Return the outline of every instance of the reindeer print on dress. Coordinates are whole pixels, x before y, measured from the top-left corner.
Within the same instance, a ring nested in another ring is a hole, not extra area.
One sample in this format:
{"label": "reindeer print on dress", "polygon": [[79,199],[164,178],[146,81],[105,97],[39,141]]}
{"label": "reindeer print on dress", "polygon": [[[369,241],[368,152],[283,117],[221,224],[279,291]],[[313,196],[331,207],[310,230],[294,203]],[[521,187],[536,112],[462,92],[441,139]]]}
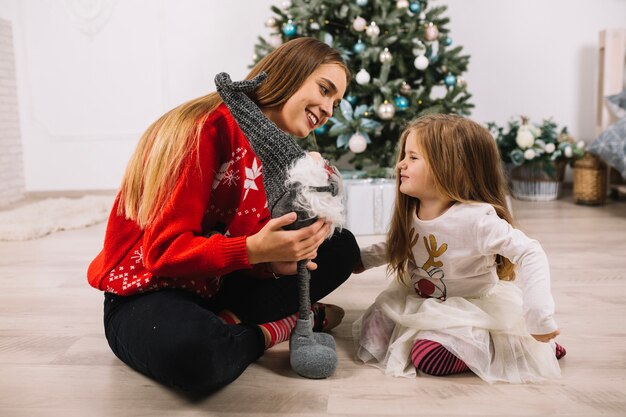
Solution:
{"label": "reindeer print on dress", "polygon": [[[415,228],[411,228],[409,233],[410,247],[408,255],[409,259],[408,264],[408,268],[412,284],[416,292],[420,297],[427,298],[436,298],[440,300],[445,301],[447,297],[447,289],[444,279],[443,262],[435,259],[444,255],[448,247],[447,242],[438,247],[436,238],[432,233],[427,237],[423,236],[424,247],[428,255],[428,259],[418,268],[413,249],[419,242],[419,233],[416,233]],[[425,272],[429,278],[426,278],[419,275],[420,270]]]}

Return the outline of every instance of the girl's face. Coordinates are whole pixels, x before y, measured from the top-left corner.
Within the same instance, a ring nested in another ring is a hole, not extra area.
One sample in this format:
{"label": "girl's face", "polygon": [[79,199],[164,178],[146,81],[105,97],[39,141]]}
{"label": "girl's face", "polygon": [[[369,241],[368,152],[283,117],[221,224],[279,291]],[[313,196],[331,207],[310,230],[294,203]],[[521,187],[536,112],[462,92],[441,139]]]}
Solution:
{"label": "girl's face", "polygon": [[400,180],[400,191],[404,194],[418,199],[421,201],[438,197],[430,169],[418,144],[416,133],[412,130],[407,137],[404,149],[404,157],[396,166],[399,172]]}
{"label": "girl's face", "polygon": [[307,137],[312,130],[325,124],[332,115],[334,107],[338,105],[347,87],[346,74],[343,68],[337,64],[322,64],[304,81],[304,83],[282,106],[262,109],[265,115],[284,131],[297,137]]}

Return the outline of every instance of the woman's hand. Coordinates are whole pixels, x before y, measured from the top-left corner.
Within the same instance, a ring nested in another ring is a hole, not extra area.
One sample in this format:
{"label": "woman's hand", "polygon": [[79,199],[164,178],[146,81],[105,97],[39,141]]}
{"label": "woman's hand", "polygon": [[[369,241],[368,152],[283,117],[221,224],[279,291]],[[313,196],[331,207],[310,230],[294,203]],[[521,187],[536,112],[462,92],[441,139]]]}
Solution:
{"label": "woman's hand", "polygon": [[553,339],[561,333],[558,329],[548,334],[538,335],[532,334],[532,337],[536,339],[537,341],[541,342],[546,343]]}
{"label": "woman's hand", "polygon": [[[276,275],[295,275],[297,272],[297,262],[270,262],[269,267],[270,271]],[[317,269],[317,264],[310,260],[307,264],[307,269],[310,271]]]}
{"label": "woman's hand", "polygon": [[257,233],[247,238],[246,243],[248,254],[248,260],[249,264],[284,262],[294,262],[305,259],[315,259],[317,255],[317,249],[323,242],[329,233],[331,227],[321,218],[311,225],[297,230],[283,230],[283,227],[292,223],[296,220],[297,216],[293,212],[271,220]]}

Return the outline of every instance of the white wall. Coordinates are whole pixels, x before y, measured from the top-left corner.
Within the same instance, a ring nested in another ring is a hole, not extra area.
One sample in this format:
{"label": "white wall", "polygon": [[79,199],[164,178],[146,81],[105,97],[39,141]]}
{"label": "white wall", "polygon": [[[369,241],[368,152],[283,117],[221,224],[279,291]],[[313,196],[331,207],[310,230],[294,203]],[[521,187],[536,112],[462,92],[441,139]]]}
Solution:
{"label": "white wall", "polygon": [[[281,2],[269,0],[76,0],[0,0],[0,17],[13,20],[20,115],[27,191],[113,189],[118,186],[126,163],[139,136],[149,123],[170,107],[213,90],[213,76],[220,71],[228,71],[236,79],[247,74],[256,37],[268,33],[263,23],[271,14],[269,6]],[[471,117],[480,122],[494,120],[504,124],[509,117],[522,113],[536,119],[553,116],[557,122],[569,126],[574,136],[589,141],[594,137],[594,110],[597,32],[602,28],[626,26],[626,0],[431,0],[433,4],[447,4],[451,37],[471,55],[470,70],[466,75],[476,108]]]}
{"label": "white wall", "polygon": [[626,27],[626,0],[441,0],[439,3],[448,5],[451,35],[471,57],[467,79],[475,108],[471,117],[480,122],[494,120],[503,124],[512,116],[521,114],[528,115],[534,120],[550,117],[562,125],[567,125],[574,137],[590,142],[595,136],[595,97],[597,86],[597,52],[598,32],[606,28]]}

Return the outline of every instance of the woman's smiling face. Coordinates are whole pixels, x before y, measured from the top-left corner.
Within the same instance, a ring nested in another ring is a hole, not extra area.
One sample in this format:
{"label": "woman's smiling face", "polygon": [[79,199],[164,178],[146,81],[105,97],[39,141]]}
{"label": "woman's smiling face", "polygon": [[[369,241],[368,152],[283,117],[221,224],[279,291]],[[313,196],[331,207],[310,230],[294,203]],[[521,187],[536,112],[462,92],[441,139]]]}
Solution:
{"label": "woman's smiling face", "polygon": [[312,130],[325,124],[332,115],[334,107],[338,105],[347,87],[346,72],[339,64],[322,64],[306,79],[302,85],[282,106],[270,108],[264,108],[262,112],[282,130],[297,137],[307,137]]}

